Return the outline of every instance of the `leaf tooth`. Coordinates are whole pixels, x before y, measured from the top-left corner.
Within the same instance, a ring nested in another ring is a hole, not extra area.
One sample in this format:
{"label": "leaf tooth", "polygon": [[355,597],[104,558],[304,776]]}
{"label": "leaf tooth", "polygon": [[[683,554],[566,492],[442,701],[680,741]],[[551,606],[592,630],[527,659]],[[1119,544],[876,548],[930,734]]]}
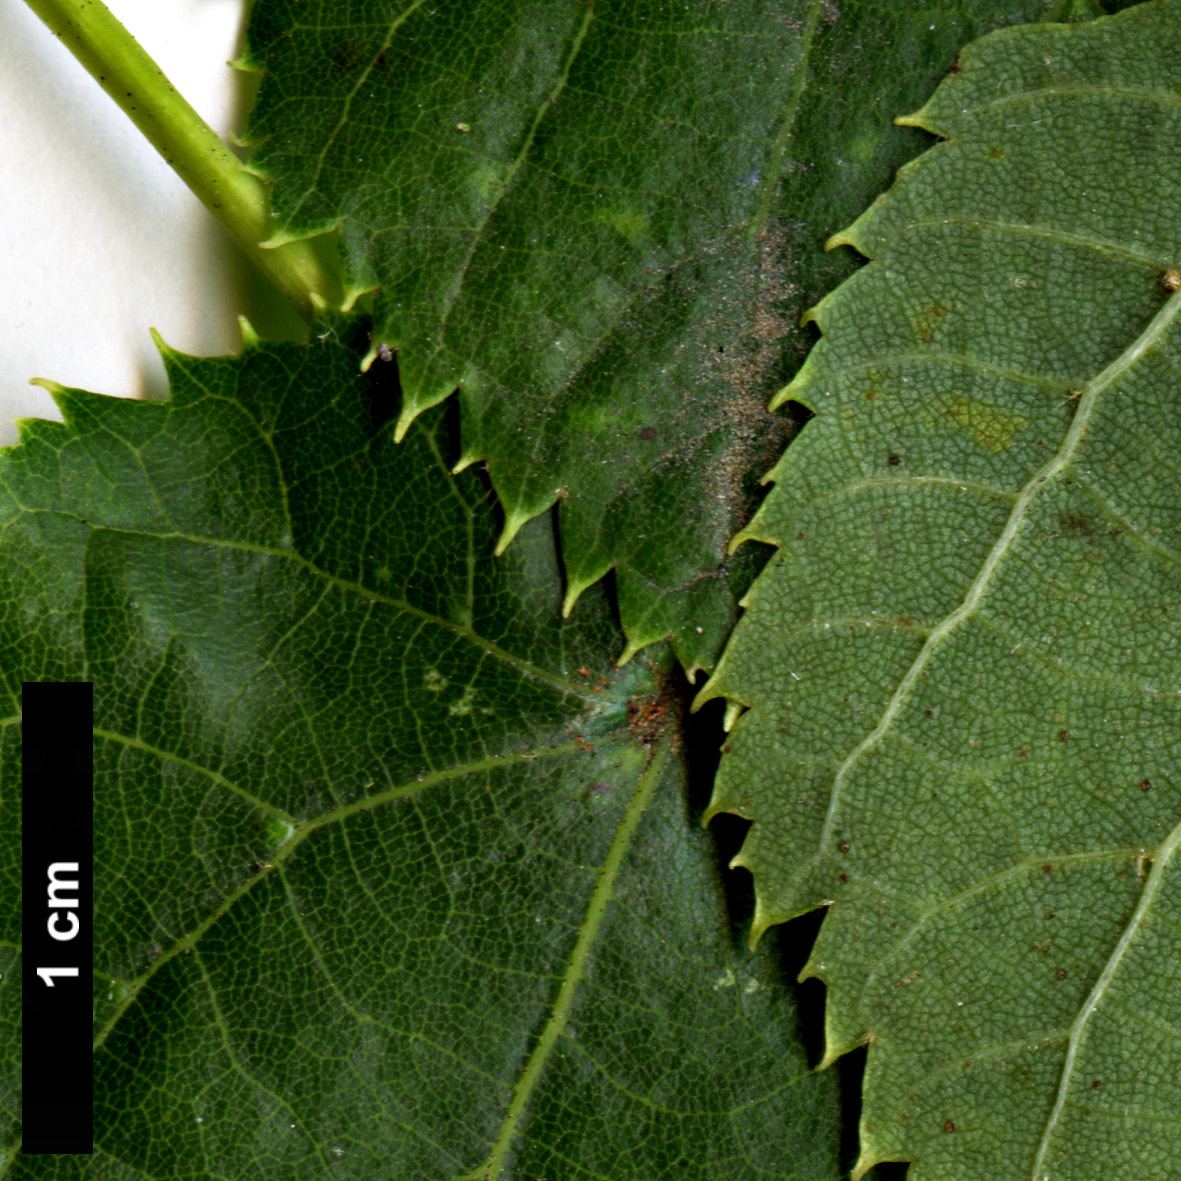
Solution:
{"label": "leaf tooth", "polygon": [[[817,407],[808,400],[807,389],[814,384],[818,375],[817,371],[822,369],[824,363],[822,355],[820,360],[816,360],[819,349],[814,349],[810,354],[791,382],[778,391],[771,399],[768,405],[769,411],[774,411],[789,400],[798,401],[815,414]],[[805,323],[815,321],[823,332],[824,326],[820,321],[827,298],[809,310],[801,320]],[[774,479],[773,470],[762,478],[764,483]],[[788,455],[791,451],[790,446],[783,455]]]}
{"label": "leaf tooth", "polygon": [[[401,443],[410,427],[418,416],[420,408],[406,402],[403,406],[394,430],[394,443]],[[498,555],[503,552],[503,546],[508,544],[506,539],[502,545],[498,544],[496,551]]]}
{"label": "leaf tooth", "polygon": [[610,570],[611,566],[610,562],[604,562],[601,569],[595,568],[588,572],[584,570],[577,574],[571,573],[567,565],[567,588],[561,609],[563,618],[569,617],[577,601],[586,589],[596,583]]}
{"label": "leaf tooth", "polygon": [[727,699],[723,724],[724,730],[728,733],[732,730],[738,719],[747,707],[741,702],[735,699]]}
{"label": "leaf tooth", "polygon": [[[494,555],[498,557],[502,555],[521,528],[537,514],[515,507],[509,511],[506,506],[505,522],[504,527],[495,547]],[[399,441],[401,436],[395,435],[395,441]]]}
{"label": "leaf tooth", "polygon": [[261,75],[266,72],[266,67],[257,61],[252,54],[248,44],[242,50],[238,56],[226,63],[230,68],[243,73]]}
{"label": "leaf tooth", "polygon": [[[727,550],[728,554],[733,555],[746,541],[755,541],[778,546],[780,542],[761,527],[766,523],[760,506],[752,520],[731,540]],[[740,606],[746,607],[745,597],[740,602]]]}
{"label": "leaf tooth", "polygon": [[616,662],[616,667],[623,667],[640,651],[649,643],[645,641],[640,641],[628,635],[625,648]]}
{"label": "leaf tooth", "polygon": [[691,706],[691,712],[695,712],[710,701],[719,697],[726,697],[728,704],[736,703],[739,713],[750,708],[752,703],[738,696],[726,682],[727,657],[733,646],[728,644],[712,674],[696,695]]}
{"label": "leaf tooth", "polygon": [[[755,910],[748,938],[748,949],[753,952],[764,934],[770,927],[783,920],[772,915],[767,904],[765,891],[759,887],[759,877],[755,874]],[[742,850],[730,861],[730,868],[747,868],[754,875],[753,869],[741,860]]]}
{"label": "leaf tooth", "polygon": [[[876,198],[855,220],[846,227],[830,236],[824,243],[824,251],[830,251],[841,246],[849,246],[868,259],[874,257],[868,243],[874,239],[873,228],[880,215],[888,193],[883,193]],[[817,319],[813,313],[822,307],[832,298],[844,298],[840,286],[831,292],[806,314],[803,322]],[[899,168],[895,181],[912,165],[913,161]]]}
{"label": "leaf tooth", "polygon": [[245,315],[239,315],[238,320],[243,339],[244,349],[249,350],[258,348],[261,344],[261,338]]}
{"label": "leaf tooth", "polygon": [[149,329],[154,344],[163,359],[167,359],[169,356],[178,355],[177,351],[167,344],[157,329],[153,327]]}
{"label": "leaf tooth", "polygon": [[858,1181],[874,1166],[889,1159],[898,1159],[894,1157],[888,1158],[883,1156],[871,1147],[868,1136],[862,1127],[859,1136],[862,1147],[856,1164],[851,1175],[851,1181]]}
{"label": "leaf tooth", "polygon": [[[46,390],[54,399],[55,403],[61,406],[61,396],[68,393],[68,389],[57,382],[50,379],[42,378],[32,378],[29,382],[30,385],[38,386]],[[20,421],[38,421],[35,419],[21,419]]]}
{"label": "leaf tooth", "polygon": [[[928,105],[909,115],[895,117],[893,121],[896,126],[916,127],[924,130],[931,131],[927,121]],[[939,134],[937,131],[932,133]]]}

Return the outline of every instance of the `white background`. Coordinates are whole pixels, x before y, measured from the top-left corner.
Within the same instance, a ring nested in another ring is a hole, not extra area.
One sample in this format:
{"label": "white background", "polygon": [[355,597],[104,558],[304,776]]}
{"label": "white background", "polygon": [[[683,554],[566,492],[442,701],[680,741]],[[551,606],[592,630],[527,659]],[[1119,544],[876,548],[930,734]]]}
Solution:
{"label": "white background", "polygon": [[[124,115],[21,0],[0,0],[0,377],[0,446],[16,442],[15,417],[61,418],[48,392],[27,383],[34,376],[114,396],[165,397],[167,382],[148,330],[154,326],[175,349],[206,356],[238,351],[242,343],[236,316],[243,312],[259,323],[254,271],[225,233]],[[252,79],[225,64],[238,54],[245,0],[105,0],[176,87],[223,138],[242,130]]]}

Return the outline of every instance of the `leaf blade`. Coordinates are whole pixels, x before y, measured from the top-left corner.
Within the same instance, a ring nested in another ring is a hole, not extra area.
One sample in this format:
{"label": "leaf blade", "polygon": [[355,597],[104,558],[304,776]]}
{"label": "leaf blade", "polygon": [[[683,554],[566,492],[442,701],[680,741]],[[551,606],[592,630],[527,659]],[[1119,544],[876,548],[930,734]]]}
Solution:
{"label": "leaf blade", "polygon": [[486,462],[505,511],[502,551],[521,524],[557,502],[569,602],[614,569],[628,655],[666,636],[689,674],[713,667],[750,576],[726,556],[726,545],[760,499],[755,483],[795,429],[790,419],[765,412],[766,399],[791,372],[808,341],[794,324],[803,305],[850,268],[850,259],[815,261],[816,247],[904,157],[906,136],[882,120],[877,99],[915,102],[949,64],[961,39],[999,23],[1039,16],[1041,3],[999,4],[966,15],[950,3],[930,12],[797,0],[706,9],[571,3],[504,12],[496,3],[448,13],[410,4],[393,16],[359,2],[337,9],[326,31],[285,5],[256,5],[245,63],[266,72],[252,121],[253,167],[275,184],[276,241],[339,226],[354,290],[379,284],[375,344],[396,348],[411,415],[460,388],[462,464]]}
{"label": "leaf blade", "polygon": [[[220,1176],[527,1175],[534,1165],[625,1177],[683,1157],[688,1175],[709,1175],[696,1138],[706,1135],[733,1176],[756,1176],[785,1153],[782,1129],[796,1117],[800,1174],[837,1175],[833,1084],[810,1080],[773,957],[734,954],[708,840],[685,824],[683,758],[657,757],[629,723],[629,700],[651,707],[662,671],[641,661],[620,674],[611,664],[622,643],[602,591],[592,590],[564,622],[555,541],[546,521],[531,522],[510,556],[494,561],[495,515],[477,472],[451,475],[446,417],[428,411],[394,447],[379,374],[360,375],[358,327],[330,320],[308,346],[252,344],[240,358],[193,359],[168,351],[172,401],[146,403],[57,389],[65,423],[26,422],[21,446],[0,456],[0,631],[10,718],[19,722],[19,683],[32,678],[90,679],[95,685],[96,1156],[66,1163],[69,1176]],[[19,1034],[6,1004],[1,1047],[5,1168],[13,1178],[61,1175],[57,1158],[19,1155]],[[19,724],[0,733],[0,829],[6,861],[19,856]],[[5,878],[3,941],[19,964],[19,877]],[[734,1039],[750,1056],[693,1090]],[[685,1059],[685,1083],[666,1069],[671,1055]]]}
{"label": "leaf blade", "polygon": [[[1046,1177],[1103,1177],[1109,1168],[1166,1177],[1175,1141],[1148,1131],[1170,1108],[1172,1086],[1141,1081],[1111,1031],[1136,1022],[1128,995],[1139,987],[1162,1029],[1174,1009],[1171,962],[1118,955],[1138,929],[1144,857],[1176,850],[1178,798],[1174,774],[1178,675],[1169,604],[1177,598],[1172,401],[1178,307],[1159,282],[1177,254],[1175,198],[1163,182],[1174,99],[1163,100],[1143,125],[1127,123],[1124,101],[1141,105],[1177,43],[1176,5],[1140,7],[1092,25],[1003,31],[972,46],[917,121],[952,137],[901,172],[896,187],[838,238],[870,253],[872,263],[814,310],[824,337],[784,397],[799,397],[818,413],[773,473],[776,486],[747,532],[782,546],[747,597],[748,610],[706,691],[750,707],[735,724],[709,813],[733,810],[756,821],[740,856],[759,881],[758,929],[818,905],[831,906],[807,972],[829,984],[828,1060],[869,1039],[860,1174],[880,1160],[907,1159],[916,1178],[1024,1175],[1034,1161]],[[1081,1086],[1073,1047],[1102,1025],[1109,1042],[1088,1045],[1088,1071],[1125,1097],[1124,1124]],[[1158,892],[1151,919],[1169,929],[1176,919]],[[1134,960],[1147,975],[1130,980],[1109,966]],[[1078,102],[1085,88],[1112,102]]]}

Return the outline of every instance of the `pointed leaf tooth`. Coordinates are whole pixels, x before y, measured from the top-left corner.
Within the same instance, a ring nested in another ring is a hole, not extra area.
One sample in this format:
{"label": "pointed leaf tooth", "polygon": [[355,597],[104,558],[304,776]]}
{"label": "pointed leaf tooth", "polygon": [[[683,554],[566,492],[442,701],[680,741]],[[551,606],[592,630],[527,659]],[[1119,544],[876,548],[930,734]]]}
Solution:
{"label": "pointed leaf tooth", "polygon": [[[539,514],[515,508],[506,512],[504,525],[495,547],[494,552],[495,556],[501,556],[518,533],[522,527]],[[544,508],[540,511],[545,512]]]}
{"label": "pointed leaf tooth", "polygon": [[244,349],[249,350],[258,348],[261,344],[262,339],[256,331],[251,323],[245,315],[239,315],[238,318],[239,327],[242,334]]}

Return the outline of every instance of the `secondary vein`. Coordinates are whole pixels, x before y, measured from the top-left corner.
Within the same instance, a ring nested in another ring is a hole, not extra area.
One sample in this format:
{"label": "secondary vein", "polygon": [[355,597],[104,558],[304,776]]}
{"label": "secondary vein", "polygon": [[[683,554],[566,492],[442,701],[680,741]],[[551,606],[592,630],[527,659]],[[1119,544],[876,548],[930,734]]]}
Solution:
{"label": "secondary vein", "polygon": [[1161,883],[1171,860],[1181,843],[1181,824],[1179,822],[1156,852],[1153,865],[1135,911],[1125,926],[1122,935],[1070,1029],[1067,1051],[1055,1103],[1047,1122],[1031,1171],[1032,1181],[1050,1181],[1050,1174],[1045,1167],[1046,1159],[1066,1102],[1085,1028],[1120,966],[1136,934],[1146,920],[1147,914],[1159,894]]}
{"label": "secondary vein", "polygon": [[1100,396],[1145,354],[1181,313],[1181,291],[1167,301],[1144,331],[1129,348],[1083,388],[1074,417],[1056,454],[1033,475],[1021,491],[1001,533],[959,607],[935,626],[890,698],[879,722],[843,761],[834,779],[831,799],[822,830],[818,852],[820,856],[831,845],[833,825],[845,782],[851,770],[887,733],[938,649],[975,610],[1008,553],[1038,494],[1046,483],[1058,476],[1066,469],[1077,451]]}

